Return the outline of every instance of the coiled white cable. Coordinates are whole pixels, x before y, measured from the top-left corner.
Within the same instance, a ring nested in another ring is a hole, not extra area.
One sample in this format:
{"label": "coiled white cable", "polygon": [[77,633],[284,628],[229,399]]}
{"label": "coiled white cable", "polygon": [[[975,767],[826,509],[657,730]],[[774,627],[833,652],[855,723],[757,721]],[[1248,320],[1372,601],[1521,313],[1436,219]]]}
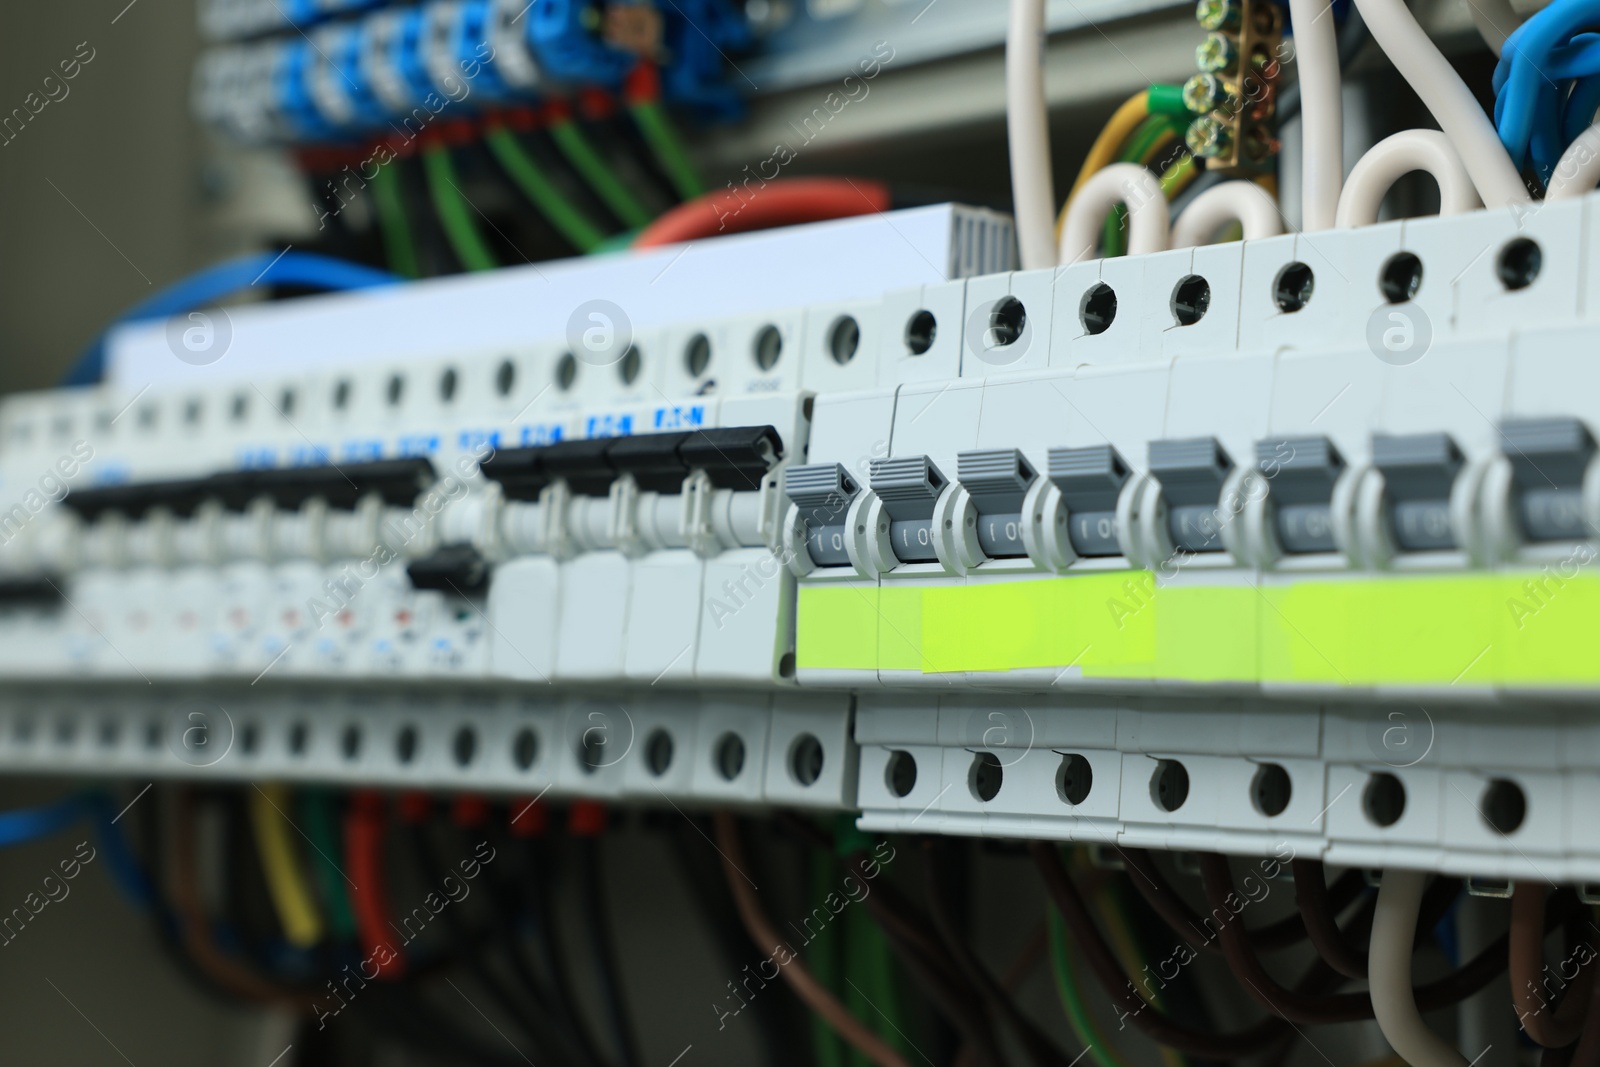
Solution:
{"label": "coiled white cable", "polygon": [[1575,198],[1592,191],[1600,181],[1600,125],[1592,125],[1577,137],[1562,155],[1556,166],[1547,188],[1545,197],[1547,201]]}
{"label": "coiled white cable", "polygon": [[1336,225],[1342,229],[1376,223],[1382,199],[1398,178],[1412,170],[1424,170],[1434,177],[1440,189],[1441,215],[1459,214],[1482,206],[1468,170],[1453,144],[1443,133],[1431,130],[1406,130],[1384,139],[1367,151],[1357,163],[1346,182],[1338,206]]}
{"label": "coiled white cable", "polygon": [[1223,226],[1236,221],[1242,226],[1244,239],[1249,240],[1279,235],[1284,232],[1276,199],[1252,181],[1236,180],[1221,183],[1199,194],[1181,211],[1172,227],[1170,245],[1173,249],[1207,244]]}
{"label": "coiled white cable", "polygon": [[1490,120],[1457,73],[1414,18],[1402,0],[1354,0],[1379,46],[1424,102],[1461,157],[1483,202],[1494,208],[1527,201],[1531,198]]}
{"label": "coiled white cable", "polygon": [[1098,244],[1099,232],[1107,213],[1119,203],[1127,208],[1129,220],[1128,254],[1141,254],[1159,251],[1167,247],[1169,231],[1168,204],[1157,179],[1142,164],[1116,163],[1096,172],[1082,187],[1073,199],[1062,230],[1059,248],[1059,262],[1064,265],[1094,257]]}
{"label": "coiled white cable", "polygon": [[1378,1026],[1396,1053],[1412,1067],[1468,1067],[1466,1058],[1427,1028],[1417,1008],[1411,975],[1411,960],[1417,920],[1426,877],[1422,872],[1385,869],[1378,893],[1369,946],[1369,990]]}
{"label": "coiled white cable", "polygon": [[1011,0],[1006,47],[1006,96],[1007,126],[1015,221],[1022,269],[1040,269],[1056,264],[1054,218],[1055,206],[1043,72],[1045,42],[1044,0]]}
{"label": "coiled white cable", "polygon": [[1323,230],[1334,226],[1344,172],[1342,153],[1343,143],[1341,81],[1337,33],[1330,0],[1288,0],[1294,29],[1295,59],[1301,99],[1302,161],[1302,224],[1305,231]]}

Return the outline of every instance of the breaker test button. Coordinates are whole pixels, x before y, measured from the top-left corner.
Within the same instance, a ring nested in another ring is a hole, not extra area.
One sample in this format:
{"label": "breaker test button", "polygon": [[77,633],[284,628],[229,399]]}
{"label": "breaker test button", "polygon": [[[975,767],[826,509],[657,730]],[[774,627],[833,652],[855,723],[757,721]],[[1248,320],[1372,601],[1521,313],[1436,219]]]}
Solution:
{"label": "breaker test button", "polygon": [[1194,552],[1214,552],[1223,550],[1219,502],[1223,485],[1233,468],[1232,460],[1214,437],[1153,441],[1149,446],[1149,471],[1160,483],[1168,511],[1167,526],[1174,548]]}
{"label": "breaker test button", "polygon": [[935,506],[948,481],[930,458],[925,456],[871,461],[869,469],[870,487],[880,500],[890,519],[890,544],[895,557],[905,563],[936,562],[938,558],[932,521]]}
{"label": "breaker test button", "polygon": [[1331,503],[1335,485],[1345,469],[1345,463],[1337,448],[1326,436],[1312,436],[1259,441],[1256,445],[1257,470],[1270,486],[1274,531],[1285,554],[1336,552]]}
{"label": "breaker test button", "polygon": [[1458,547],[1451,520],[1451,496],[1456,477],[1464,464],[1463,455],[1452,438],[1446,432],[1413,435],[1375,435],[1373,439],[1373,464],[1383,475],[1389,525],[1395,544],[1404,551],[1450,550]]}
{"label": "breaker test button", "polygon": [[791,467],[784,474],[784,491],[797,510],[808,554],[815,566],[846,566],[850,564],[847,547],[848,535],[847,514],[852,500],[860,489],[842,465],[836,463]]}
{"label": "breaker test button", "polygon": [[1022,537],[1023,501],[1037,474],[1022,453],[1017,448],[963,451],[957,458],[958,480],[968,493],[978,515],[977,536],[979,546],[989,558],[1013,558],[1027,555]]}
{"label": "breaker test button", "polygon": [[542,469],[553,479],[564,479],[572,493],[582,496],[606,496],[617,473],[606,456],[615,441],[611,438],[592,438],[557,442],[541,448]]}
{"label": "breaker test button", "polygon": [[613,439],[606,455],[618,474],[631,474],[640,490],[659,493],[679,493],[690,469],[679,454],[679,447],[691,436],[687,431],[659,434],[646,434]]}
{"label": "breaker test button", "polygon": [[543,489],[554,479],[543,467],[544,446],[533,446],[499,450],[480,462],[480,471],[487,478],[500,484],[507,500],[537,501]]}
{"label": "breaker test button", "polygon": [[741,491],[757,491],[769,470],[782,458],[781,438],[773,425],[719,428],[693,431],[679,447],[679,456],[690,469],[704,470],[714,488]]}
{"label": "breaker test button", "polygon": [[1576,418],[1508,420],[1501,427],[1502,449],[1511,466],[1515,516],[1526,541],[1541,542],[1591,538],[1594,534],[1583,514],[1582,491],[1585,476],[1596,449],[1595,441],[1586,426]]}
{"label": "breaker test button", "polygon": [[1057,488],[1068,511],[1068,536],[1074,551],[1084,557],[1116,556],[1122,553],[1116,530],[1116,511],[1119,496],[1130,475],[1129,467],[1115,448],[1108,444],[1081,448],[1051,448],[1048,454],[1048,477]]}

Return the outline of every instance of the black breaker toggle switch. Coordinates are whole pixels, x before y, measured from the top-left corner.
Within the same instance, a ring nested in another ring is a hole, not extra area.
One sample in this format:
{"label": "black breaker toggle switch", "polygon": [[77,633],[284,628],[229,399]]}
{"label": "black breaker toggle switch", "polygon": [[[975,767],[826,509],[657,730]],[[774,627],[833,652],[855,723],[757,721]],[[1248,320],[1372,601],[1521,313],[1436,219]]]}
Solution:
{"label": "black breaker toggle switch", "polygon": [[1335,485],[1345,469],[1343,457],[1331,440],[1323,435],[1260,441],[1256,445],[1257,470],[1268,482],[1273,508],[1273,526],[1279,543],[1286,554],[1329,553],[1337,549],[1334,535],[1331,503]]}
{"label": "black breaker toggle switch", "polygon": [[813,563],[818,566],[837,566],[850,564],[846,546],[848,538],[847,514],[852,500],[860,489],[842,465],[836,463],[791,467],[784,474],[784,488],[787,496],[796,507],[804,527],[807,549]]}
{"label": "black breaker toggle switch", "polygon": [[944,475],[926,455],[896,459],[873,460],[869,468],[870,485],[881,501],[890,519],[891,548],[896,558],[905,563],[936,562],[935,533],[932,527],[932,516],[938,498],[947,484]]}
{"label": "black breaker toggle switch", "polygon": [[1174,548],[1197,553],[1222,551],[1221,530],[1223,518],[1219,511],[1221,490],[1233,467],[1232,460],[1214,437],[1153,441],[1149,446],[1150,471],[1160,482],[1168,511],[1168,529]]}
{"label": "black breaker toggle switch", "polygon": [[1450,500],[1455,480],[1464,463],[1462,454],[1453,439],[1445,432],[1412,435],[1375,435],[1373,439],[1373,464],[1383,474],[1389,523],[1396,546],[1405,551],[1451,550],[1458,547],[1451,521]]}
{"label": "black breaker toggle switch", "polygon": [[990,558],[1013,558],[1027,555],[1021,535],[1023,500],[1038,475],[1018,449],[992,449],[961,452],[957,459],[958,479],[970,496],[979,517],[977,532],[979,546]]}

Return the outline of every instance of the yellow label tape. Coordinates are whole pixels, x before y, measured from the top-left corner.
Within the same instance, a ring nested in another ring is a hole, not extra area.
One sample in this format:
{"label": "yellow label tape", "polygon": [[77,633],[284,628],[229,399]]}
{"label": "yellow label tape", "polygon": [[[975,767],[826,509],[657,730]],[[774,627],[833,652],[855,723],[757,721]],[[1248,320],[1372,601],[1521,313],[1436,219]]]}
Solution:
{"label": "yellow label tape", "polygon": [[1600,576],[1584,574],[1570,561],[1538,572],[1479,572],[1470,574],[1297,579],[1282,575],[1184,574],[1175,583],[1159,582],[1151,571],[1101,572],[1053,578],[944,580],[802,585],[798,603],[797,664],[803,669],[940,672],[994,672],[1024,669],[1074,669],[1084,677],[1235,683],[1290,682],[1361,686],[1380,684],[1581,685],[1600,682]]}

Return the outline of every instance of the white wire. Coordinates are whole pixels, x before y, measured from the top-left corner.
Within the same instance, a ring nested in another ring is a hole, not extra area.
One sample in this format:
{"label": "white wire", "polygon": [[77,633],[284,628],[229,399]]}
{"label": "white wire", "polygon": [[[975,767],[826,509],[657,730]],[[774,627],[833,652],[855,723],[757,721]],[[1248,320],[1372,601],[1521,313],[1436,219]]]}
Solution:
{"label": "white wire", "polygon": [[1427,1028],[1416,1006],[1411,974],[1411,959],[1416,925],[1426,876],[1420,872],[1385,869],[1378,893],[1369,945],[1369,991],[1378,1026],[1396,1053],[1411,1067],[1468,1067],[1466,1058]]}
{"label": "white wire", "polygon": [[1506,38],[1522,24],[1523,18],[1515,12],[1509,0],[1468,0],[1467,5],[1476,28],[1486,45],[1496,57],[1500,56]]}
{"label": "white wire", "polygon": [[1592,191],[1600,181],[1600,123],[1589,127],[1572,142],[1559,160],[1548,185],[1545,197],[1547,201],[1575,198]]}
{"label": "white wire", "polygon": [[1457,73],[1412,16],[1402,0],[1354,0],[1378,44],[1429,109],[1462,158],[1484,203],[1495,208],[1528,201],[1530,197],[1489,119]]}
{"label": "white wire", "polygon": [[1386,193],[1402,175],[1415,170],[1424,170],[1434,177],[1440,189],[1441,215],[1460,214],[1482,206],[1468,170],[1450,140],[1439,131],[1418,129],[1398,132],[1377,143],[1362,156],[1347,179],[1338,206],[1336,225],[1343,228],[1371,225],[1377,221],[1381,203]]}
{"label": "white wire", "polygon": [[1167,201],[1156,178],[1143,165],[1116,162],[1093,174],[1072,199],[1062,231],[1059,249],[1059,262],[1065,265],[1094,257],[1102,225],[1108,212],[1119,203],[1128,210],[1128,254],[1142,254],[1164,250],[1167,246],[1169,226]]}
{"label": "white wire", "polygon": [[1043,72],[1043,60],[1045,45],[1044,0],[1011,0],[1006,49],[1006,93],[1007,125],[1015,220],[1022,269],[1035,269],[1055,266],[1054,227],[1055,206]]}
{"label": "white wire", "polygon": [[1277,201],[1256,183],[1242,179],[1220,183],[1196,196],[1179,214],[1172,228],[1170,244],[1172,248],[1190,247],[1208,243],[1224,225],[1233,222],[1241,223],[1244,239],[1249,240],[1279,235],[1284,231]]}
{"label": "white wire", "polygon": [[1294,32],[1295,59],[1301,99],[1302,161],[1301,165],[1302,225],[1307,232],[1333,227],[1343,177],[1341,81],[1337,34],[1330,0],[1288,0]]}

